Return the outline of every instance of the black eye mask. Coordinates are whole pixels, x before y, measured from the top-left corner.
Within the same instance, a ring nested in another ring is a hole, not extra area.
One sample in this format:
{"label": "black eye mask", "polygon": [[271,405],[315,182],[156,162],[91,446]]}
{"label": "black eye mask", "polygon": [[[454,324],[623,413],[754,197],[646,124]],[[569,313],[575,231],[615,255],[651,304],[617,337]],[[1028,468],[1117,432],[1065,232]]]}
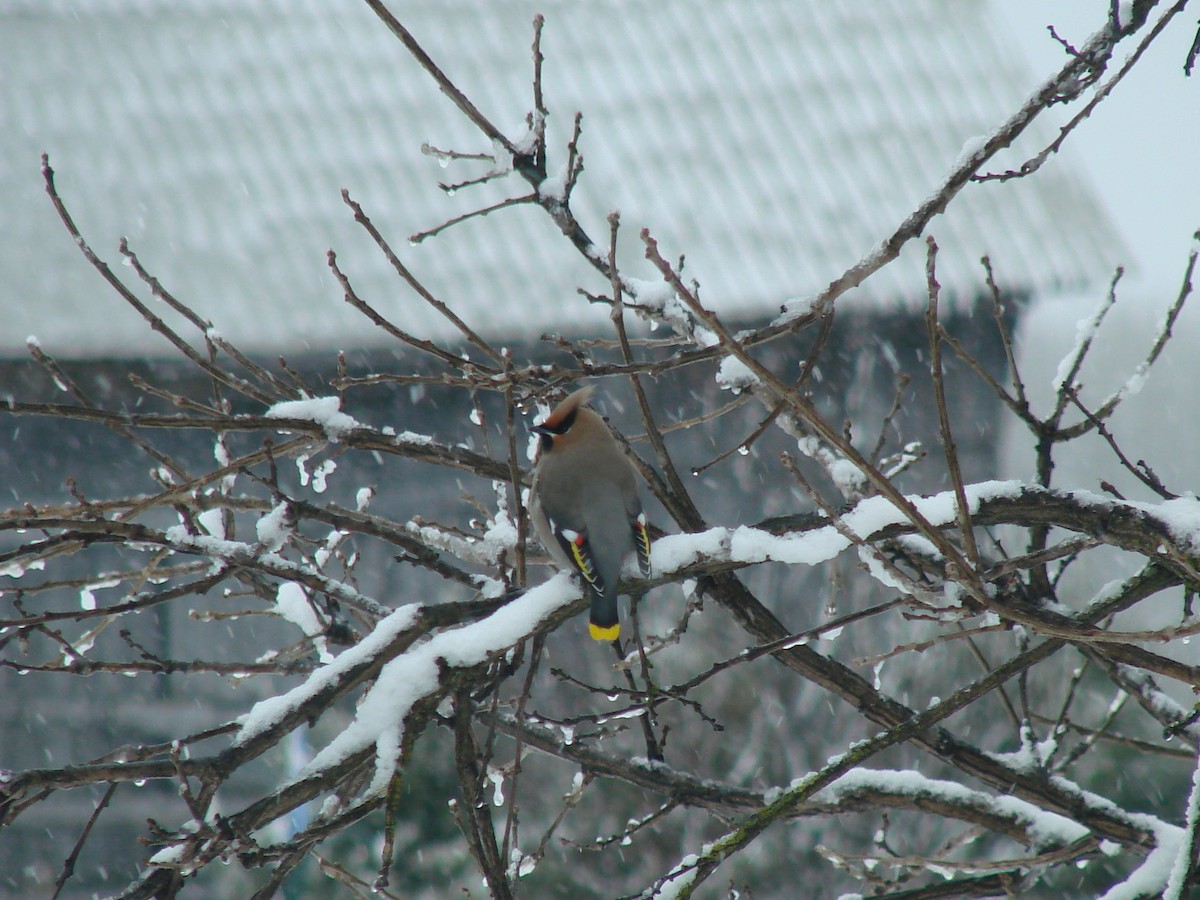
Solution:
{"label": "black eye mask", "polygon": [[546,429],[557,435],[562,435],[569,431],[577,417],[578,409],[573,409],[565,416],[561,422],[551,429]]}
{"label": "black eye mask", "polygon": [[560,436],[568,432],[572,426],[576,418],[578,410],[571,410],[561,421],[552,426],[544,424],[535,426],[532,430],[540,434],[542,450],[548,449],[551,445],[555,436]]}

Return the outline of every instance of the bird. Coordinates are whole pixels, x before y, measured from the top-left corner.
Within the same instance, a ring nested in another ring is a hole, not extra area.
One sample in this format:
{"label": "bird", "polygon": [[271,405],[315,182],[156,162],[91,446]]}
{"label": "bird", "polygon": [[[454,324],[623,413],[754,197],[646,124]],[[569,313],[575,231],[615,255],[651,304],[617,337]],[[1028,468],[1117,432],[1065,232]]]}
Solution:
{"label": "bird", "polygon": [[587,406],[594,390],[590,385],[567,396],[532,431],[539,436],[540,451],[533,473],[530,516],[535,533],[558,569],[579,574],[590,603],[589,634],[596,641],[615,641],[619,639],[618,581],[627,557],[635,554],[641,575],[650,576],[650,539],[636,484],[634,467],[623,451],[603,418]]}

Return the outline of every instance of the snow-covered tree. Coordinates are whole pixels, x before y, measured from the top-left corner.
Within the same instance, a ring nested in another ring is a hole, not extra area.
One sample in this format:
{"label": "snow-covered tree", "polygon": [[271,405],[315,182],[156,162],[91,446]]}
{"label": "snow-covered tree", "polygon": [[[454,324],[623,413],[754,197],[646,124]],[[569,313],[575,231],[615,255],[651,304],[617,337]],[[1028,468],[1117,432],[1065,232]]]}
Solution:
{"label": "snow-covered tree", "polygon": [[[500,229],[508,206],[538,207],[596,273],[575,301],[610,311],[609,334],[549,337],[539,350],[500,347],[430,291],[372,219],[366,200],[343,193],[348,209],[413,294],[453,324],[458,340],[433,343],[376,310],[330,251],[328,264],[347,301],[403,348],[403,373],[338,357],[322,373],[245,354],[122,244],[122,269],[92,251],[43,161],[48,199],[92,266],[196,371],[184,390],[137,373],[138,404],[106,406],[36,341],[28,350],[65,399],[5,397],[0,415],[49,418],[84,437],[103,427],[150,473],[145,491],[102,497],[76,481],[54,502],[18,502],[0,512],[0,667],[21,676],[26,716],[62,703],[78,678],[131,679],[127,698],[155,715],[155,691],[221,700],[152,743],[84,733],[72,764],[0,771],[0,847],[22,817],[51,804],[78,829],[53,882],[61,894],[105,810],[125,805],[148,810],[144,866],[120,897],[165,897],[200,889],[265,897],[335,880],[348,895],[474,895],[684,897],[701,891],[791,897],[798,880],[893,897],[1015,896],[1028,890],[1182,898],[1196,883],[1200,726],[1186,695],[1200,680],[1185,648],[1200,626],[1191,605],[1200,580],[1200,502],[1156,474],[1153,460],[1129,460],[1109,428],[1163,351],[1190,292],[1197,252],[1181,262],[1180,290],[1151,346],[1117,391],[1095,397],[1084,388],[1094,342],[1121,287],[1118,272],[1057,369],[1050,408],[1032,402],[1009,333],[1005,285],[984,259],[978,276],[989,314],[969,320],[1002,350],[1000,371],[939,314],[937,218],[971,183],[1029,180],[1125,73],[1108,67],[1122,41],[1150,42],[1185,4],[1113,6],[1101,28],[1009,118],[965,151],[934,192],[827,288],[742,331],[706,307],[681,261],[647,230],[633,227],[656,281],[629,276],[627,223],[579,221],[570,202],[584,172],[579,121],[566,148],[547,143],[541,85],[542,19],[534,20],[533,105],[523,135],[502,133],[380,1],[366,2],[480,133],[480,146],[438,151],[454,167],[478,166],[447,190],[494,182],[522,184],[511,203],[479,208]],[[581,379],[595,384],[643,480],[655,535],[650,578],[627,573],[626,637],[611,649],[585,639],[580,584],[548,569],[528,525],[532,422]],[[823,378],[841,298],[918,245],[925,254],[924,372],[853,413]],[[1026,482],[975,476],[958,449],[981,409],[962,397],[986,397],[1025,431],[1037,473]],[[1096,467],[1095,492],[1057,489],[1054,468],[1086,435],[1099,435],[1150,500],[1129,500]],[[1057,103],[1081,106],[1054,144],[1013,169],[994,164],[1036,118]],[[426,404],[450,410],[459,434],[410,427]],[[905,434],[896,416],[908,404],[925,404],[930,435]],[[443,519],[419,511],[432,493],[471,514]]]}

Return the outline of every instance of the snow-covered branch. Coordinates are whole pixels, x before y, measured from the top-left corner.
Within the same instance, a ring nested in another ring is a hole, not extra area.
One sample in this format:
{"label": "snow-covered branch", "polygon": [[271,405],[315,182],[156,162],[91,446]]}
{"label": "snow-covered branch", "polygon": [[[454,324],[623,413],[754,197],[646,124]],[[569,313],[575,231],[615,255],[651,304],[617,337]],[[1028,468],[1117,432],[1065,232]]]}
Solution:
{"label": "snow-covered branch", "polygon": [[[609,310],[610,333],[502,345],[451,298],[439,297],[361,202],[342,192],[352,218],[410,296],[450,325],[454,340],[434,341],[357,289],[350,254],[326,256],[335,288],[397,355],[267,363],[242,350],[120,243],[121,268],[108,265],[75,222],[46,158],[41,172],[52,207],[96,276],[182,359],[186,375],[133,372],[121,390],[98,391],[32,338],[28,377],[0,402],[14,429],[57,428],[40,464],[71,463],[0,508],[0,671],[26,728],[79,717],[81,675],[108,690],[106,730],[61,753],[34,746],[0,771],[0,839],[62,815],[75,829],[53,892],[63,889],[91,832],[118,816],[137,857],[120,897],[172,897],[188,890],[263,898],[289,887],[320,894],[319,878],[413,894],[485,888],[497,898],[603,886],[604,896],[689,896],[719,870],[767,897],[778,879],[822,879],[881,894],[942,879],[961,897],[1004,890],[1183,895],[1195,883],[1200,780],[1191,752],[1200,738],[1192,697],[1200,675],[1188,642],[1200,632],[1200,502],[1127,453],[1112,426],[1162,353],[1190,295],[1196,255],[1145,359],[1093,409],[1078,390],[1116,296],[1118,278],[1060,366],[1050,414],[1035,414],[1002,307],[1003,285],[985,259],[980,289],[995,313],[967,323],[997,344],[995,359],[983,359],[940,307],[936,243],[930,238],[914,364],[881,343],[891,381],[864,403],[840,380],[864,345],[837,345],[841,298],[898,258],[973,181],[992,180],[984,168],[1048,109],[1094,90],[1085,118],[1136,61],[1100,84],[1118,45],[1137,34],[1142,54],[1182,4],[1151,22],[1152,1],[1113,12],[1094,35],[992,132],[968,146],[928,196],[818,295],[738,327],[710,306],[682,257],[670,258],[648,231],[629,259],[620,214],[609,214],[606,248],[572,203],[586,187],[580,115],[560,152],[549,142],[543,18],[532,26],[533,104],[522,134],[507,134],[382,2],[366,3],[481,135],[485,148],[426,149],[447,166],[485,164],[484,174],[445,180],[446,194],[520,182],[521,191],[454,214],[414,235],[428,244],[469,221],[482,230],[510,214],[547,215],[595,273],[577,300]],[[582,637],[583,587],[551,567],[529,524],[531,472],[541,438],[528,427],[580,380],[588,380],[641,479],[651,538],[650,575],[622,573],[622,641],[611,648]],[[1052,487],[1054,464],[1093,432],[1157,500],[1125,498],[1097,472],[1101,493]],[[994,453],[972,461],[964,444],[1005,410],[1029,435],[1037,461],[1033,480],[996,480]],[[103,478],[85,477],[94,440],[108,440]]]}

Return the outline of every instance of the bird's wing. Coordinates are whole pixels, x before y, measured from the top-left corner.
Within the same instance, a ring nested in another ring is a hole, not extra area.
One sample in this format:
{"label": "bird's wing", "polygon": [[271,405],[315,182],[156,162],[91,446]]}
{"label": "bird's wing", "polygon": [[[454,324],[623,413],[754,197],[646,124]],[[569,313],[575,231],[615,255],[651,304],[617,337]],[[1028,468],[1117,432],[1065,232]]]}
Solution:
{"label": "bird's wing", "polygon": [[639,570],[643,577],[649,577],[651,573],[650,555],[651,551],[651,543],[648,531],[646,517],[644,513],[639,512],[632,524],[637,561]]}
{"label": "bird's wing", "polygon": [[589,543],[586,529],[577,530],[561,526],[552,519],[548,521],[555,539],[577,571],[596,596],[604,597],[608,587],[600,574]]}

